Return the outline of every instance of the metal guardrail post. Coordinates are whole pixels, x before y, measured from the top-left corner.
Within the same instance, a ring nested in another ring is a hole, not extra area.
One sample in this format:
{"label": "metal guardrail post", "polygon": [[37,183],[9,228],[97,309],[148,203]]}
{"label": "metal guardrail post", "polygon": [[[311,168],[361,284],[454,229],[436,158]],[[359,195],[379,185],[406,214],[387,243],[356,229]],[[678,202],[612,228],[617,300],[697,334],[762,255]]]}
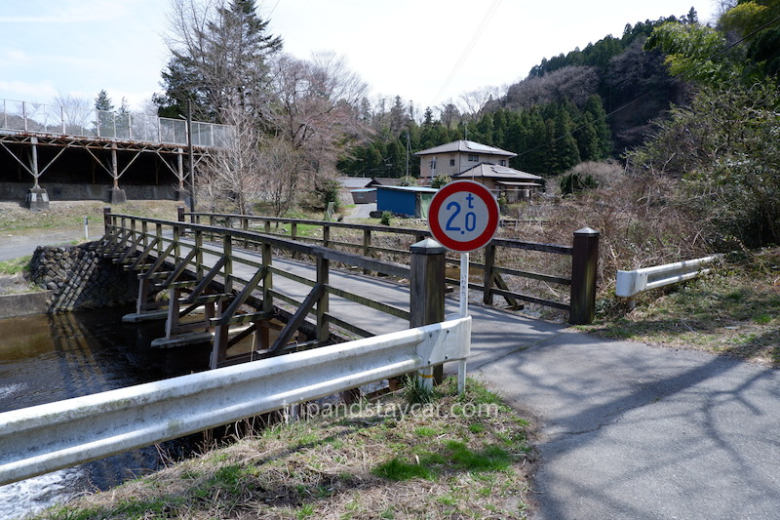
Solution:
{"label": "metal guardrail post", "polygon": [[598,247],[600,232],[587,227],[574,232],[572,259],[572,268],[569,324],[591,324],[595,318],[596,281],[598,272]]}
{"label": "metal guardrail post", "polygon": [[[411,245],[410,314],[410,329],[444,321],[445,283],[445,248],[434,239],[427,239]],[[437,365],[431,369],[427,369],[421,372],[421,377],[429,382],[431,378],[439,385],[443,379],[443,365]]]}

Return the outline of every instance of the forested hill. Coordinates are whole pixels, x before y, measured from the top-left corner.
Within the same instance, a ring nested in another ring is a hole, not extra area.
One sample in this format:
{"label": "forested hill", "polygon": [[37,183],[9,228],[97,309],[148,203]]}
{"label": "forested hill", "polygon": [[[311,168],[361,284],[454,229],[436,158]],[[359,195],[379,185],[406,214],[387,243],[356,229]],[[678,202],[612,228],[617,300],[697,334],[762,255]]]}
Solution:
{"label": "forested hill", "polygon": [[[431,108],[427,108],[421,124],[414,120],[412,110],[397,96],[392,104],[382,103],[375,109],[365,108],[363,115],[376,132],[368,142],[351,147],[338,165],[343,174],[376,177],[400,177],[406,174],[406,148],[413,152],[464,138],[519,153],[509,166],[535,174],[555,175],[582,161],[619,157],[625,151],[643,143],[652,133],[650,122],[661,116],[671,105],[684,103],[688,95],[687,83],[669,76],[662,52],[643,50],[643,44],[655,28],[666,22],[697,23],[696,11],[692,10],[683,18],[672,17],[626,25],[623,35],[619,38],[609,35],[580,49],[548,59],[533,67],[526,79],[510,86],[504,95],[488,98],[475,107],[474,103],[450,104],[438,107],[439,117],[435,119]],[[417,176],[419,169],[418,161],[412,160],[408,165],[410,175]]]}

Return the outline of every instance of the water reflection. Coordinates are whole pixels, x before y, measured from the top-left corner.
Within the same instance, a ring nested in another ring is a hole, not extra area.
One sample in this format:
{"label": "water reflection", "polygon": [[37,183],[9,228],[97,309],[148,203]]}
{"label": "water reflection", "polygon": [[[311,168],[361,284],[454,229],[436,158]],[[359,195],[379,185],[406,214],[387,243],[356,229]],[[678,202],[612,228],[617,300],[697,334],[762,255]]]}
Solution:
{"label": "water reflection", "polygon": [[[124,324],[120,318],[133,310],[128,307],[66,314],[0,320],[0,412],[8,411],[205,370],[208,366],[208,346],[173,349],[151,349],[149,345],[153,339],[164,335],[164,323]],[[65,499],[85,489],[106,489],[143,473],[158,469],[162,461],[156,448],[150,447],[15,484],[0,487],[0,518],[17,518],[29,512]],[[163,443],[161,448],[174,458],[188,454],[197,436],[183,440]]]}

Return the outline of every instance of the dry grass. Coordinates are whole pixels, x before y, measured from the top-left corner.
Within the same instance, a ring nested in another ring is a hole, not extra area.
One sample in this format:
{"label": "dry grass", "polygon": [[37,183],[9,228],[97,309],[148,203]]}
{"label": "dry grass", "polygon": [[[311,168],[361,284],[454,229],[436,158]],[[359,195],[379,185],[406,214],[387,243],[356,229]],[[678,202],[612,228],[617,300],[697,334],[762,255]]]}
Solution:
{"label": "dry grass", "polygon": [[663,290],[656,290],[641,297],[636,308],[623,316],[608,320],[602,320],[581,330],[611,338],[635,340],[669,347],[701,350],[778,368],[780,364],[780,248],[771,248],[732,258],[716,268],[713,274]]}
{"label": "dry grass", "polygon": [[[528,510],[528,475],[535,459],[528,438],[528,424],[478,384],[470,380],[465,397],[455,395],[452,381],[442,386],[444,395],[430,405],[408,409],[408,401],[398,395],[353,407],[352,413],[328,417],[315,417],[289,424],[273,426],[255,436],[107,492],[82,498],[68,506],[54,508],[35,518],[67,520],[146,518],[325,519],[419,519],[526,518]],[[469,414],[481,405],[484,413]]]}
{"label": "dry grass", "polygon": [[0,202],[0,232],[4,234],[11,233],[18,235],[33,232],[55,233],[75,230],[82,231],[84,217],[88,217],[90,225],[102,230],[104,207],[110,207],[114,213],[126,214],[154,218],[176,220],[177,208],[183,203],[172,201],[131,201],[125,204],[117,205],[112,205],[99,201],[51,201],[49,211],[33,212],[15,202]]}

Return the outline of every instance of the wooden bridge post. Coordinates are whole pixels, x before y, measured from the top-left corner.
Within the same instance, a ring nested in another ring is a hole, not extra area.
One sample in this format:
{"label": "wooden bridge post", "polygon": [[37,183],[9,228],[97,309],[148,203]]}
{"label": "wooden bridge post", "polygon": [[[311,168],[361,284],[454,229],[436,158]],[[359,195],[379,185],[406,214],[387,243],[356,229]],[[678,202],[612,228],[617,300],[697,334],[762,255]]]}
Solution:
{"label": "wooden bridge post", "polygon": [[327,247],[329,246],[330,238],[330,227],[327,223],[323,223],[323,234],[322,243],[323,247]]}
{"label": "wooden bridge post", "polygon": [[[445,248],[435,240],[428,238],[412,245],[411,250],[410,308],[410,328],[415,328],[430,324],[444,321],[445,283]],[[438,365],[420,376],[430,381],[431,376],[438,385],[443,379],[443,365]]]}
{"label": "wooden bridge post", "polygon": [[572,259],[571,293],[569,324],[588,324],[593,322],[595,315],[596,282],[598,271],[598,248],[600,233],[588,227],[586,227],[574,232]]}
{"label": "wooden bridge post", "polygon": [[486,305],[493,305],[493,300],[492,288],[494,281],[494,276],[493,269],[495,264],[496,246],[490,243],[484,248],[484,260],[483,283],[483,303]]}
{"label": "wooden bridge post", "polygon": [[[370,256],[371,246],[371,229],[363,229],[363,256],[368,257]],[[367,275],[371,274],[369,269],[364,269],[363,274]]]}
{"label": "wooden bridge post", "polygon": [[325,289],[317,304],[316,310],[317,324],[317,340],[320,342],[326,342],[330,336],[330,329],[326,314],[329,310],[329,295],[327,291],[327,286],[329,282],[329,260],[320,255],[316,255],[317,279],[317,283],[322,285]]}
{"label": "wooden bridge post", "polygon": [[111,211],[111,207],[104,207],[103,211],[104,223],[104,234],[109,234],[112,224]]}

